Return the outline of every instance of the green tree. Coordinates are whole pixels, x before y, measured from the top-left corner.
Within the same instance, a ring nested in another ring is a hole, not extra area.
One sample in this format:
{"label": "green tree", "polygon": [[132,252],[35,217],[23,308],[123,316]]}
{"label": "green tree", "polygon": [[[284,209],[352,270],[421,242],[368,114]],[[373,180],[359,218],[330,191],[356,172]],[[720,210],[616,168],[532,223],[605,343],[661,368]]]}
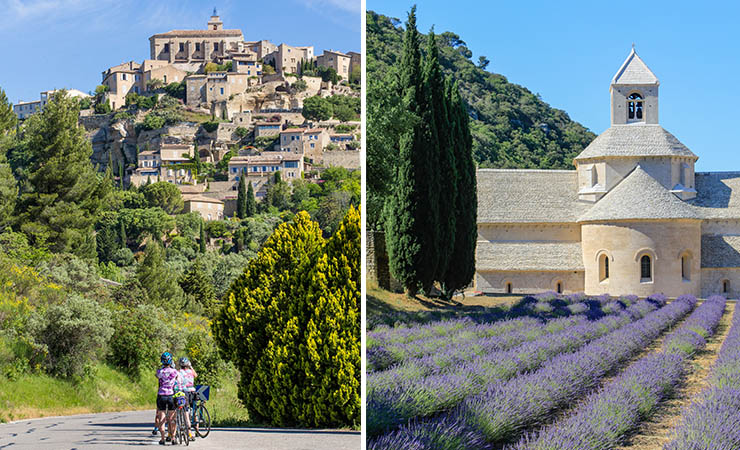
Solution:
{"label": "green tree", "polygon": [[403,90],[404,107],[421,119],[413,128],[401,136],[399,157],[393,197],[388,205],[393,213],[387,214],[388,222],[386,226],[390,270],[394,277],[402,283],[409,295],[415,295],[420,286],[428,290],[434,278],[437,259],[437,249],[432,245],[436,238],[438,218],[438,192],[435,186],[435,156],[433,148],[436,137],[436,132],[428,90],[423,81],[421,66],[420,38],[416,26],[415,6],[411,8],[408,18],[401,61],[400,85]]}
{"label": "green tree", "polygon": [[246,175],[242,174],[239,178],[238,192],[237,201],[237,216],[239,219],[243,219],[247,217],[246,212],[247,195],[246,188],[246,182],[245,184]]}
{"label": "green tree", "polygon": [[213,325],[214,337],[225,355],[235,363],[243,375],[239,383],[239,396],[254,420],[268,422],[280,426],[338,426],[355,424],[359,418],[359,313],[357,306],[359,299],[359,215],[355,212],[342,235],[338,234],[328,246],[317,224],[311,221],[307,213],[299,212],[290,222],[279,225],[255,258],[251,260],[244,273],[232,283]]}
{"label": "green tree", "polygon": [[127,237],[124,222],[120,220],[119,225],[119,236],[120,247],[122,248],[126,248],[127,246]]}
{"label": "green tree", "polygon": [[200,224],[199,237],[199,253],[204,254],[206,253],[206,236],[202,220]]}
{"label": "green tree", "polygon": [[84,133],[84,129],[78,126],[78,104],[63,91],[59,91],[41,113],[28,117],[23,133],[23,146],[31,156],[28,182],[16,208],[16,223],[19,229],[25,233],[33,244],[42,246],[48,241],[50,250],[57,252],[68,252],[86,258],[95,258],[94,225],[111,188],[109,183],[97,174],[91,162],[92,148]]}
{"label": "green tree", "polygon": [[17,121],[16,115],[13,111],[12,104],[8,101],[7,96],[4,90],[0,87],[0,136],[6,135],[15,128]]}
{"label": "green tree", "polygon": [[435,196],[438,200],[438,205],[446,205],[438,209],[438,218],[434,233],[433,240],[425,242],[425,246],[433,246],[436,250],[437,254],[435,271],[432,276],[434,280],[441,280],[445,273],[453,250],[455,237],[455,212],[448,206],[455,204],[457,193],[457,178],[450,122],[448,111],[448,102],[445,82],[439,62],[439,53],[433,29],[428,35],[424,77],[424,85],[428,92],[429,101],[432,105],[431,114],[436,134],[429,151],[434,153],[433,158],[433,179],[431,185],[436,192]]}
{"label": "green tree", "polygon": [[166,182],[158,182],[143,187],[141,191],[151,207],[159,207],[169,214],[176,214],[182,211],[184,204],[181,192],[174,184]]}
{"label": "green tree", "polygon": [[149,297],[153,304],[171,311],[181,307],[183,293],[174,275],[167,266],[164,259],[164,251],[159,243],[152,239],[146,246],[144,259],[137,268],[136,272],[136,276],[142,286],[147,292]]}
{"label": "green tree", "polygon": [[313,96],[305,99],[303,103],[302,116],[309,120],[323,121],[328,120],[333,116],[333,106],[328,100],[319,96]]}
{"label": "green tree", "polygon": [[18,186],[11,168],[6,159],[6,153],[10,147],[15,146],[14,131],[17,122],[16,117],[4,91],[0,87],[0,233],[10,223],[15,206],[18,193]]}
{"label": "green tree", "polygon": [[257,210],[256,200],[253,185],[250,181],[247,188],[246,201],[246,208],[245,212],[247,217],[251,217],[255,215]]}
{"label": "green tree", "polygon": [[215,298],[214,289],[211,281],[204,271],[202,263],[200,259],[196,259],[190,267],[180,278],[178,282],[184,293],[205,308],[209,315],[212,313],[213,302]]}
{"label": "green tree", "polygon": [[334,117],[342,122],[347,122],[356,119],[357,117],[355,113],[349,106],[345,105],[339,105],[334,108],[333,113]]}
{"label": "green tree", "polygon": [[455,158],[457,178],[457,194],[453,213],[456,217],[456,226],[454,246],[446,272],[440,280],[445,297],[451,298],[455,290],[461,289],[469,284],[475,274],[475,254],[477,235],[477,198],[476,169],[472,153],[472,142],[466,105],[460,96],[458,82],[453,85],[448,84],[448,95],[455,138],[453,146],[455,153]]}
{"label": "green tree", "polygon": [[107,114],[111,112],[112,110],[109,99],[105,98],[106,99],[101,99],[96,102],[94,108],[95,115],[96,114]]}

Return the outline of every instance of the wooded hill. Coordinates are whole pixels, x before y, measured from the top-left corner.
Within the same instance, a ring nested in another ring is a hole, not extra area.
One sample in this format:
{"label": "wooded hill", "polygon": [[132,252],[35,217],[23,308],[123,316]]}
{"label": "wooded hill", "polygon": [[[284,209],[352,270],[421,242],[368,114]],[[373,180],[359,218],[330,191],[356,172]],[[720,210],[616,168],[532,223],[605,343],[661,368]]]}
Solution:
{"label": "wooded hill", "polygon": [[[511,168],[573,169],[572,161],[596,136],[579,123],[571,120],[566,112],[551,107],[539,97],[524,87],[510,82],[502,75],[485,71],[486,61],[475,63],[471,60],[472,53],[460,36],[451,32],[445,32],[438,35],[438,44],[440,51],[440,61],[445,74],[449,74],[459,81],[460,91],[469,108],[473,141],[473,156],[480,167]],[[367,76],[369,81],[384,78],[401,53],[403,26],[400,20],[369,11],[367,15]]]}

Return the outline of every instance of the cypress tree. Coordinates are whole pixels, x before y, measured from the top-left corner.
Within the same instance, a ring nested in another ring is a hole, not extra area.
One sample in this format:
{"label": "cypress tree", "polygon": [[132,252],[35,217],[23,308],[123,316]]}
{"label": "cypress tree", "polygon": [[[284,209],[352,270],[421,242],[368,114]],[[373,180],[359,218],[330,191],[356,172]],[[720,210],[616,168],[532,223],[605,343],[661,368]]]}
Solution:
{"label": "cypress tree", "polygon": [[199,251],[202,255],[206,253],[206,236],[202,220],[200,224],[199,237]]}
{"label": "cypress tree", "polygon": [[161,245],[157,241],[153,239],[146,246],[144,260],[137,266],[136,276],[142,286],[147,292],[150,299],[155,305],[165,308],[169,310],[173,310],[181,307],[183,293],[174,274],[170,271],[165,263],[164,251]]}
{"label": "cypress tree", "polygon": [[250,182],[248,185],[246,199],[246,217],[253,217],[257,210],[256,200],[252,183]]}
{"label": "cypress tree", "polygon": [[430,290],[436,274],[438,250],[435,245],[438,226],[439,191],[436,182],[436,153],[433,149],[437,141],[430,91],[422,76],[419,43],[420,38],[416,26],[415,7],[412,8],[408,16],[401,60],[400,85],[404,92],[403,101],[404,107],[420,119],[408,132],[401,136],[395,189],[392,200],[388,203],[387,244],[391,274],[403,284],[409,295],[414,295],[420,286],[426,291]]}
{"label": "cypress tree", "polygon": [[455,160],[457,171],[457,194],[453,212],[457,218],[454,247],[446,273],[441,280],[445,297],[451,298],[455,290],[461,289],[469,284],[475,273],[475,254],[477,235],[477,194],[476,169],[472,154],[472,141],[467,110],[459,92],[459,87],[456,81],[448,91],[448,99],[451,106],[452,116],[455,132],[455,141],[453,146],[455,153]]}
{"label": "cypress tree", "polygon": [[247,216],[246,213],[246,197],[247,195],[245,183],[245,177],[243,173],[240,178],[238,187],[237,208],[237,216],[239,219],[243,219]]}
{"label": "cypress tree", "polygon": [[124,184],[124,172],[123,163],[119,161],[118,165],[119,185],[120,189],[123,190]]}
{"label": "cypress tree", "polygon": [[445,79],[442,73],[439,61],[439,52],[433,28],[428,35],[427,50],[427,56],[424,75],[425,82],[432,104],[433,123],[436,130],[436,139],[429,151],[437,153],[433,157],[433,181],[429,187],[437,190],[438,204],[439,205],[435,239],[431,245],[438,249],[437,264],[433,279],[441,281],[445,274],[454,247],[455,233],[455,206],[457,178],[451,132],[452,126],[448,111],[448,103]]}
{"label": "cypress tree", "polygon": [[147,186],[151,184],[151,176],[149,175],[148,174],[146,183],[145,185]]}
{"label": "cypress tree", "polygon": [[118,223],[120,223],[119,232],[119,239],[121,246],[121,248],[126,248],[127,246],[127,236],[126,234],[124,222],[122,220]]}

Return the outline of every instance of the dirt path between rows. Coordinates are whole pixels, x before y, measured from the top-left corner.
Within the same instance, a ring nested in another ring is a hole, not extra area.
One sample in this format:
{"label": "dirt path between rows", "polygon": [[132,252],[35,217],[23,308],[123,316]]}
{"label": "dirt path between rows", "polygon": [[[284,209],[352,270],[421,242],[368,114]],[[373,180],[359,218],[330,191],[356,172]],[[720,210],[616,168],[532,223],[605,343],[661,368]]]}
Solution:
{"label": "dirt path between rows", "polygon": [[707,385],[707,378],[718,356],[719,350],[729,332],[736,304],[728,302],[724,313],[714,333],[707,341],[707,345],[691,359],[686,373],[678,387],[671,396],[661,401],[655,413],[648,419],[642,422],[635,432],[631,434],[626,445],[619,447],[619,450],[659,450],[672,439],[672,431],[679,421],[683,410]]}

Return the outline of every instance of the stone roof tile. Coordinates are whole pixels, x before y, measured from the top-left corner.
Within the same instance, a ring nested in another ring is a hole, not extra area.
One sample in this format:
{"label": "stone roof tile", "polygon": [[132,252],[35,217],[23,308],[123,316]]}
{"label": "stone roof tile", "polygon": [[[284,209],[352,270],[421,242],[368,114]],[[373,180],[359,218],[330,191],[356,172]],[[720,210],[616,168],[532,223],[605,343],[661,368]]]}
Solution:
{"label": "stone roof tile", "polygon": [[699,219],[698,213],[691,205],[681,200],[665,188],[638,165],[633,171],[603,197],[579,219],[579,222],[625,220],[676,219]]}
{"label": "stone roof tile", "polygon": [[606,157],[674,156],[699,158],[674,136],[659,125],[653,124],[636,123],[630,124],[613,125],[593,140],[575,159],[580,160],[591,158]]}
{"label": "stone roof tile", "polygon": [[740,236],[718,235],[702,235],[701,240],[701,268],[707,268],[740,267]]}
{"label": "stone roof tile", "polygon": [[577,191],[577,172],[572,170],[544,170],[478,169],[477,174],[478,223],[529,223],[576,222],[579,216],[585,212],[591,204],[579,201]]}
{"label": "stone roof tile", "polygon": [[740,218],[740,172],[697,172],[695,175],[695,188],[697,192],[696,198],[690,201],[697,211],[700,217],[704,219],[719,219]]}
{"label": "stone roof tile", "polygon": [[631,52],[613,78],[612,84],[624,85],[647,84],[659,84],[658,79],[637,54],[633,47]]}

